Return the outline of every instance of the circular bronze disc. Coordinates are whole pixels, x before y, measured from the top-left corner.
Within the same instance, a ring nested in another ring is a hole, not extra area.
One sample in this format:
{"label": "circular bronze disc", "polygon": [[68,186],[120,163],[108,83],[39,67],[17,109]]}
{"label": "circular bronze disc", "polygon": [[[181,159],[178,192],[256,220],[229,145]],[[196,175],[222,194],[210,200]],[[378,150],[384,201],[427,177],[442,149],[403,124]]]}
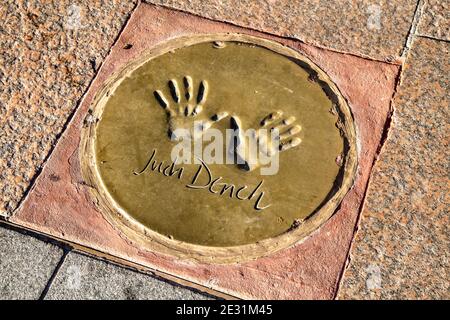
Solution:
{"label": "circular bronze disc", "polygon": [[[184,257],[221,263],[255,258],[298,242],[325,222],[332,214],[351,186],[356,168],[356,141],[354,124],[349,108],[336,87],[324,73],[309,60],[295,51],[274,42],[244,35],[216,34],[175,39],[158,46],[127,66],[110,80],[97,96],[91,108],[92,121],[84,128],[82,162],[84,176],[94,186],[93,195],[109,221],[132,240],[147,248]],[[242,128],[259,130],[265,120],[274,120],[279,115],[278,122],[287,135],[284,142],[293,146],[279,153],[279,167],[275,175],[262,175],[259,167],[248,172],[235,164],[206,164],[198,163],[172,165],[171,152],[178,142],[170,139],[169,134],[178,127],[190,127],[194,121],[210,121],[211,127],[224,132],[232,126],[231,117],[239,120]],[[202,111],[195,114],[192,109],[201,104]],[[217,121],[217,115],[222,115],[223,119]]]}

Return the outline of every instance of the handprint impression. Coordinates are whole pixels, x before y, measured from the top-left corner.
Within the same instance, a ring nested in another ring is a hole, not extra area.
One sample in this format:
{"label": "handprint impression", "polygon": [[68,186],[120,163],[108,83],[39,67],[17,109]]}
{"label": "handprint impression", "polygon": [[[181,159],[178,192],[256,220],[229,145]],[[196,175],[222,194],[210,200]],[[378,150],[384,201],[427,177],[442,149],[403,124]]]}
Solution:
{"label": "handprint impression", "polygon": [[163,109],[165,110],[168,117],[168,134],[171,140],[189,139],[194,140],[201,138],[204,133],[215,123],[228,116],[228,112],[222,112],[215,114],[210,119],[198,119],[198,115],[202,112],[208,93],[208,84],[204,79],[200,82],[196,98],[194,101],[194,90],[193,81],[190,76],[183,77],[183,83],[185,94],[181,96],[179,86],[177,80],[173,79],[168,82],[168,87],[175,106],[171,106],[169,101],[161,90],[154,91],[154,96]]}
{"label": "handprint impression", "polygon": [[[266,159],[275,155],[275,152],[281,152],[296,147],[301,144],[301,139],[296,136],[301,130],[301,125],[293,125],[296,120],[293,116],[284,119],[281,110],[267,115],[260,123],[260,130],[244,131],[240,119],[236,116],[231,117],[230,122],[232,129],[235,130],[235,140],[233,146],[233,150],[236,162],[240,168],[246,171],[251,171],[261,166],[261,159]],[[274,139],[271,139],[271,133],[274,133]],[[251,136],[246,135],[245,132],[250,132]],[[246,141],[248,137],[251,141]]]}

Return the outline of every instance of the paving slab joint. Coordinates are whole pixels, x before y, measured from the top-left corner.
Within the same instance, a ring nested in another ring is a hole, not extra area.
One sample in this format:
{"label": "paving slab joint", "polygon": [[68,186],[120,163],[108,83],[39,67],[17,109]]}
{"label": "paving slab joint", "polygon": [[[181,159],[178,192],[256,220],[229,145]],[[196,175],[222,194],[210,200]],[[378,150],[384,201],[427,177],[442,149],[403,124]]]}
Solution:
{"label": "paving slab joint", "polygon": [[[183,288],[202,295],[208,298],[221,300],[225,300],[227,296],[217,296],[211,293],[204,290],[199,289],[198,287],[192,286],[186,283],[180,283],[167,278],[161,276],[149,269],[143,269],[136,266],[129,265],[110,260],[106,257],[102,257],[89,252],[83,251],[78,249],[74,249],[71,253],[75,253],[86,256],[86,257],[107,263],[112,265],[118,268],[122,268],[145,275],[145,276],[150,277],[175,287]],[[68,251],[66,255],[69,253]]]}
{"label": "paving slab joint", "polygon": [[401,55],[402,59],[406,59],[406,57],[411,46],[413,39],[417,34],[416,35],[417,28],[421,18],[425,4],[425,0],[418,0],[413,19],[405,44],[403,51]]}
{"label": "paving slab joint", "polygon": [[448,43],[450,43],[450,40],[437,38],[432,36],[421,34],[417,33],[416,36],[417,37],[418,37],[431,40],[436,41]]}
{"label": "paving slab joint", "polygon": [[162,272],[156,270],[115,256],[108,253],[99,251],[95,249],[87,247],[59,238],[32,230],[10,222],[0,220],[0,227],[18,232],[24,235],[32,237],[44,242],[52,244],[63,250],[63,255],[46,286],[40,296],[43,300],[47,294],[52,282],[64,261],[66,255],[72,252],[78,253],[116,265],[125,268],[144,274],[151,276],[165,282],[189,289],[215,299],[232,300],[237,300],[238,298],[229,294],[204,286],[168,273]]}
{"label": "paving slab joint", "polygon": [[64,252],[61,258],[55,268],[46,285],[41,293],[41,294],[38,300],[44,300],[53,282],[62,266],[67,256],[71,250],[69,249],[64,249]]}

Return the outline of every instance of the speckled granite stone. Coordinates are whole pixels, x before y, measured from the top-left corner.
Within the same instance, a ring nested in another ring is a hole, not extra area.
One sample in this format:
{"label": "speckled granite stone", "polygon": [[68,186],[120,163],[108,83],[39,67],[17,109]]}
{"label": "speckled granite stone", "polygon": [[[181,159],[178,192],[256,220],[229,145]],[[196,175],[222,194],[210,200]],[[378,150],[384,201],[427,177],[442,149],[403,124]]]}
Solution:
{"label": "speckled granite stone", "polygon": [[108,0],[100,2],[87,0],[77,1],[2,1],[0,8],[1,23],[0,28],[0,213],[7,214],[14,209],[55,142],[70,114],[85,91],[99,66],[122,27],[129,13],[136,5],[131,1]]}
{"label": "speckled granite stone", "polygon": [[450,4],[448,1],[436,0],[425,0],[424,7],[423,5],[421,20],[420,20],[418,32],[423,35],[434,37],[439,39],[450,40]]}
{"label": "speckled granite stone", "polygon": [[376,165],[356,237],[352,246],[350,263],[344,275],[338,297],[342,299],[353,298],[413,299],[450,298],[449,282],[450,278],[449,249],[450,226],[449,217],[450,206],[449,185],[449,161],[450,157],[449,140],[449,76],[450,44],[443,41],[436,41],[418,37],[414,41],[407,60],[401,87],[395,101],[396,111],[388,140]]}
{"label": "speckled granite stone", "polygon": [[145,299],[168,300],[176,299],[179,300],[202,300],[209,299],[209,297],[180,286],[157,279],[155,277],[118,266],[114,264],[81,254],[72,252],[67,255],[52,284],[45,298],[51,300],[74,299],[81,299],[90,300],[94,299],[137,300]]}
{"label": "speckled granite stone", "polygon": [[390,60],[394,56],[399,56],[406,41],[417,3],[415,0],[380,1],[354,0],[341,0],[335,1],[321,0],[190,0],[145,0],[149,2],[167,6],[194,13],[209,18],[228,22],[262,31],[293,38],[317,45],[376,58],[382,60]]}

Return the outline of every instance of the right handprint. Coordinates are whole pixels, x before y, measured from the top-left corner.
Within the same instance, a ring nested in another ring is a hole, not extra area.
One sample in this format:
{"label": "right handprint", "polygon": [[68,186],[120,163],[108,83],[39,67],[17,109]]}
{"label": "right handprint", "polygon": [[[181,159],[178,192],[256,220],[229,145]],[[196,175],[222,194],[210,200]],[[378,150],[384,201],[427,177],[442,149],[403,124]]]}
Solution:
{"label": "right handprint", "polygon": [[297,136],[301,130],[301,125],[295,124],[296,118],[292,116],[288,117],[283,117],[283,111],[276,111],[264,117],[260,124],[259,130],[245,130],[242,125],[241,121],[238,116],[232,116],[230,120],[231,127],[234,131],[234,140],[231,145],[235,160],[238,167],[246,171],[251,171],[260,167],[262,163],[262,159],[266,159],[274,156],[276,152],[282,152],[301,145],[302,140]]}

